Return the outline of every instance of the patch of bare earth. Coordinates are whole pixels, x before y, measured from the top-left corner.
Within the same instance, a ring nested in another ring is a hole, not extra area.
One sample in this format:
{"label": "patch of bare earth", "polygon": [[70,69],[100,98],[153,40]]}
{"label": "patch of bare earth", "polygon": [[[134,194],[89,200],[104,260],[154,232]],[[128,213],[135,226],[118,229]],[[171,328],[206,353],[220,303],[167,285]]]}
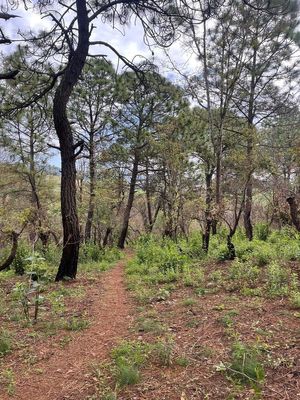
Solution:
{"label": "patch of bare earth", "polygon": [[[42,341],[32,340],[32,345],[24,350],[31,351],[34,362],[25,362],[20,350],[11,356],[6,356],[5,368],[9,368],[14,372],[15,380],[14,395],[8,395],[5,387],[0,388],[0,400],[14,399],[27,400],[84,400],[93,390],[93,383],[91,372],[91,367],[93,363],[99,364],[109,357],[110,350],[120,338],[125,335],[132,320],[131,313],[132,306],[125,289],[124,280],[124,261],[120,261],[115,267],[91,280],[85,279],[77,280],[80,284],[85,286],[87,294],[83,299],[69,299],[75,303],[71,305],[71,310],[77,309],[81,314],[84,309],[90,323],[89,327],[85,330],[68,333],[69,337],[66,345],[60,345],[66,336],[66,331]],[[74,282],[70,284],[74,288],[78,283]]]}
{"label": "patch of bare earth", "polygon": [[[167,331],[162,334],[137,330],[132,333],[131,339],[150,343],[159,340],[165,340],[168,336],[173,342],[173,352],[170,366],[148,365],[143,369],[141,382],[137,385],[123,389],[117,400],[223,400],[227,399],[242,400],[258,399],[271,400],[300,400],[300,325],[298,315],[290,306],[287,299],[269,299],[242,296],[238,293],[229,293],[222,289],[196,297],[193,288],[177,287],[168,300],[147,304],[138,316],[156,315],[155,320],[166,326]],[[227,379],[225,373],[218,371],[216,367],[222,362],[230,362],[232,345],[238,341],[248,344],[259,346],[262,350],[264,361],[265,377],[259,396],[250,385],[238,385]],[[180,366],[176,362],[179,356],[189,360],[188,366]],[[184,305],[184,299],[193,298],[196,302],[190,306]]]}

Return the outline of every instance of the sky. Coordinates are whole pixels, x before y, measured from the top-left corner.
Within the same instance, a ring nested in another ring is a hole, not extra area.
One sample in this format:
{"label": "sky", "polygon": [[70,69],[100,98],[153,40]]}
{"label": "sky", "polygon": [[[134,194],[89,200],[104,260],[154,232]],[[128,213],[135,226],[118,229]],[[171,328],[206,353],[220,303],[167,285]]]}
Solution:
{"label": "sky", "polygon": [[[173,79],[179,79],[176,75],[175,71],[171,71],[171,66],[167,61],[163,50],[153,45],[150,50],[143,40],[143,29],[140,23],[136,21],[132,18],[130,23],[126,28],[118,26],[114,30],[109,23],[103,24],[99,18],[95,22],[97,27],[94,32],[91,40],[99,40],[106,41],[117,49],[123,55],[128,59],[137,62],[144,57],[151,59],[154,54],[154,59],[160,68],[161,73]],[[35,32],[42,29],[46,29],[51,27],[51,23],[49,19],[41,17],[38,10],[27,10],[20,4],[18,8],[9,12],[19,16],[18,18],[8,20],[6,22],[1,20],[1,26],[7,35],[14,43],[8,46],[1,46],[1,50],[6,53],[12,51],[15,44],[22,43],[21,36],[17,33],[21,31],[25,32],[31,30]],[[180,42],[175,42],[169,50],[170,53],[177,65],[188,65],[190,69],[196,67],[197,62],[195,58],[188,55]],[[103,47],[100,49],[93,48],[92,52],[104,54],[117,66],[118,65],[117,56],[108,49]],[[119,67],[122,68],[122,63]]]}

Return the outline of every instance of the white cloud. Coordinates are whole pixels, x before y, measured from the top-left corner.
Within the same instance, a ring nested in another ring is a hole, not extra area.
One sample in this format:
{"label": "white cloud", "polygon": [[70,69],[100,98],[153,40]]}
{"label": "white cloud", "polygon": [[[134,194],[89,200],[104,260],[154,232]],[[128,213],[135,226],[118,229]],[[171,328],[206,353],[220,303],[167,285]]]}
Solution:
{"label": "white cloud", "polygon": [[[111,45],[121,54],[131,61],[139,62],[143,57],[151,59],[154,55],[154,60],[159,66],[162,73],[172,79],[179,81],[180,79],[178,75],[166,57],[164,51],[153,44],[150,50],[144,41],[144,30],[139,20],[132,20],[128,26],[120,26],[116,25],[115,29],[108,23],[103,23],[100,19],[95,21],[96,27],[92,35],[92,40],[99,40],[107,42]],[[31,30],[36,32],[40,30],[49,28],[52,22],[46,18],[42,18],[37,10],[26,10],[20,6],[20,8],[12,12],[21,18],[12,19],[6,22],[1,23],[5,28],[7,34],[16,44],[23,38],[19,35],[19,31],[24,32]],[[197,62],[195,58],[190,55],[180,41],[176,41],[169,50],[170,57],[178,68],[192,70],[197,66]],[[105,54],[113,62],[115,66],[119,64],[117,57],[112,51],[105,47],[101,46],[94,46],[91,50],[91,54]],[[15,46],[12,45],[1,48],[7,53],[12,52]],[[124,67],[121,62],[119,67]]]}

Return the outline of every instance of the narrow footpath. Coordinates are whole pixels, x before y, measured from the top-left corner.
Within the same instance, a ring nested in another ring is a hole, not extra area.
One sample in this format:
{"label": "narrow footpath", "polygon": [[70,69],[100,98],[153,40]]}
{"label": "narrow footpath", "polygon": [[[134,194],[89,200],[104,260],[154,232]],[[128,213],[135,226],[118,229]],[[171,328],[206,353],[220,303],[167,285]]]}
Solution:
{"label": "narrow footpath", "polygon": [[28,371],[16,376],[14,395],[9,396],[0,390],[0,400],[84,400],[88,395],[93,393],[93,381],[91,375],[91,365],[100,364],[107,358],[112,347],[125,336],[132,320],[130,299],[126,291],[124,280],[124,269],[126,259],[118,262],[114,268],[102,274],[90,288],[86,288],[91,302],[89,313],[92,317],[92,322],[88,328],[80,332],[76,332],[72,341],[62,349],[56,349],[49,359],[42,360],[35,365],[35,370],[40,370],[39,374]]}

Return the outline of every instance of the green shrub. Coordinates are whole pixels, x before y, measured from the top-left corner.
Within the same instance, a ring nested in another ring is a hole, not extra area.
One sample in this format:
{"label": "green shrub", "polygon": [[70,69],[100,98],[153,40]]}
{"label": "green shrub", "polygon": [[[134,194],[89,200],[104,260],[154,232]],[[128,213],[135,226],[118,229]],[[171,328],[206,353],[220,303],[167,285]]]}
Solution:
{"label": "green shrub", "polygon": [[90,324],[89,321],[83,318],[78,318],[74,317],[65,322],[65,329],[72,331],[77,331],[82,330],[88,328],[89,324]]}
{"label": "green shrub", "polygon": [[193,259],[202,259],[206,257],[206,253],[205,252],[202,248],[202,237],[200,233],[198,232],[193,232],[189,237],[188,241],[185,240],[180,242],[180,246],[185,254],[186,254]]}
{"label": "green shrub", "polygon": [[56,266],[59,264],[61,256],[61,248],[55,244],[50,242],[46,249],[41,246],[37,246],[36,251],[41,254],[47,263],[51,265]]}
{"label": "green shrub", "polygon": [[139,367],[145,362],[148,356],[148,350],[149,352],[148,346],[140,342],[130,341],[123,341],[113,349],[111,354],[113,359],[117,365],[133,365]]}
{"label": "green shrub", "polygon": [[116,347],[112,351],[112,357],[115,364],[115,375],[117,384],[121,387],[138,383],[140,379],[140,373],[139,369],[145,362],[148,356],[149,346],[142,343],[138,342],[123,341]]}
{"label": "green shrub", "polygon": [[254,227],[254,236],[258,239],[262,241],[266,241],[268,238],[270,234],[270,229],[268,224],[264,223],[260,222],[262,223],[257,223]]}
{"label": "green shrub", "polygon": [[128,385],[132,385],[137,384],[140,380],[140,372],[136,366],[129,365],[125,364],[120,364],[117,369],[116,378],[116,379],[118,386],[122,387]]}
{"label": "green shrub", "polygon": [[21,242],[18,246],[17,252],[14,260],[12,264],[12,267],[17,275],[23,275],[30,264],[30,260],[29,262],[28,258],[31,254],[31,249],[25,244]]}
{"label": "green shrub", "polygon": [[160,341],[153,345],[152,344],[151,355],[152,357],[157,364],[161,366],[169,366],[172,364],[174,348],[174,344],[172,340],[168,338],[165,340]]}
{"label": "green shrub", "polygon": [[188,358],[183,356],[180,356],[176,358],[175,361],[176,364],[182,367],[186,367],[188,366],[190,362]]}
{"label": "green shrub", "polygon": [[300,292],[296,291],[295,291],[291,293],[290,300],[291,305],[293,308],[300,309]]}
{"label": "green shrub", "polygon": [[185,286],[190,287],[197,287],[202,285],[204,281],[204,272],[202,268],[197,265],[186,265],[183,270],[183,282]]}
{"label": "green shrub", "polygon": [[104,255],[104,249],[100,246],[97,244],[92,243],[94,242],[89,242],[81,245],[80,250],[79,258],[80,262],[86,262],[93,261],[97,262],[103,259]]}
{"label": "green shrub", "polygon": [[150,239],[148,238],[146,242],[141,241],[138,245],[136,255],[138,264],[145,264],[145,265],[158,268],[160,272],[165,273],[171,270],[174,272],[182,271],[183,267],[188,260],[188,258],[172,240],[166,239],[159,241],[154,241],[154,239]]}
{"label": "green shrub", "polygon": [[8,332],[7,332],[3,330],[0,333],[0,357],[1,357],[11,352],[12,346],[11,340]]}
{"label": "green shrub", "polygon": [[289,276],[288,272],[285,268],[274,261],[268,267],[266,273],[266,288],[267,292],[270,297],[284,296],[288,294],[289,287],[288,282],[289,284]]}
{"label": "green shrub", "polygon": [[235,289],[241,289],[247,287],[255,288],[258,285],[261,272],[260,268],[257,266],[253,266],[251,262],[241,262],[238,258],[229,266],[229,276],[228,274],[229,279],[235,283]]}
{"label": "green shrub", "polygon": [[230,255],[228,250],[227,245],[222,244],[217,250],[216,253],[216,259],[219,261],[225,261],[230,259]]}
{"label": "green shrub", "polygon": [[232,359],[229,371],[231,376],[236,380],[241,383],[248,383],[255,384],[263,381],[265,377],[264,367],[261,361],[261,353],[257,347],[249,346],[244,344],[240,342],[238,342],[233,345],[232,350]]}
{"label": "green shrub", "polygon": [[183,300],[182,303],[183,306],[187,307],[195,305],[197,303],[196,299],[192,298],[187,298]]}

